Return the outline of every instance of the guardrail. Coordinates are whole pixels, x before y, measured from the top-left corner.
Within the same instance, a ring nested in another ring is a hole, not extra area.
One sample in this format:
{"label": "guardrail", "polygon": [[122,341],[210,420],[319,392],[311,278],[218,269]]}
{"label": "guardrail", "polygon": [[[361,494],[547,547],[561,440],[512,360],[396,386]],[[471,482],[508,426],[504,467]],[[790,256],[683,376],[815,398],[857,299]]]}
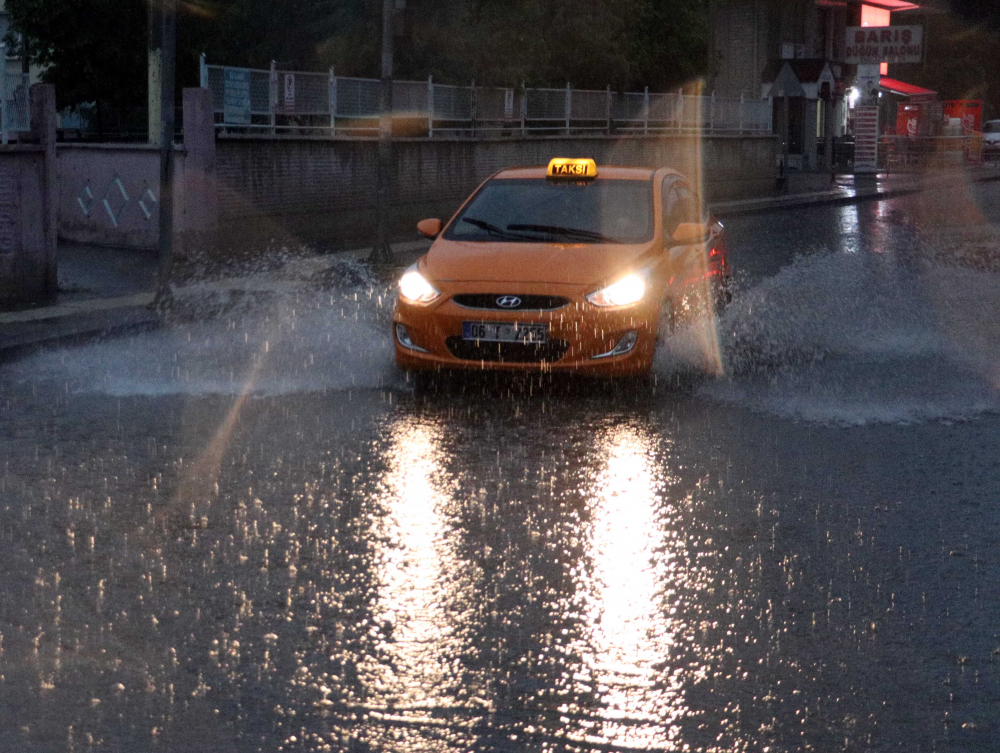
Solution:
{"label": "guardrail", "polygon": [[[438,84],[430,77],[425,81],[393,81],[393,119],[409,121],[412,130],[425,131],[428,136],[457,136],[606,133],[703,133],[770,134],[772,109],[768,100],[737,99],[669,93],[625,92],[565,88],[485,87]],[[270,70],[211,65],[201,56],[201,86],[211,90],[217,130],[232,132],[292,133],[322,135],[376,135],[381,83],[378,79],[337,76],[332,68],[328,73],[279,71],[272,62]]]}

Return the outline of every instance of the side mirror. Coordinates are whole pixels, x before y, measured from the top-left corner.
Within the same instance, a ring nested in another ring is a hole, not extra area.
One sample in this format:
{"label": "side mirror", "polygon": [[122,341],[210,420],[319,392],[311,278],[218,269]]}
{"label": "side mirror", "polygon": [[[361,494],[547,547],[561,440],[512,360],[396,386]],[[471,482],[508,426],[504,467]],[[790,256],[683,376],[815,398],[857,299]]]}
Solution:
{"label": "side mirror", "polygon": [[431,219],[425,219],[417,223],[417,229],[420,234],[427,238],[432,239],[436,238],[440,234],[442,227],[442,220],[435,218]]}
{"label": "side mirror", "polygon": [[680,223],[666,244],[668,248],[680,246],[693,245],[706,242],[710,236],[710,232],[702,223]]}

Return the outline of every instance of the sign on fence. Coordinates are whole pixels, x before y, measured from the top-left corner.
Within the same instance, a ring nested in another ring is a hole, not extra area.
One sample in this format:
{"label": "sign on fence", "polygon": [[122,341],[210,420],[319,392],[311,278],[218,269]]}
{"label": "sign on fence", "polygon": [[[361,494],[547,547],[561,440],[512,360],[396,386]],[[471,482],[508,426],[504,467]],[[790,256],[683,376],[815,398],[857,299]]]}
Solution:
{"label": "sign on fence", "polygon": [[250,69],[224,68],[224,123],[238,125],[249,125],[251,121],[251,82]]}
{"label": "sign on fence", "polygon": [[514,94],[513,90],[505,90],[504,95],[504,115],[505,119],[510,119],[513,117],[514,105]]}
{"label": "sign on fence", "polygon": [[292,73],[286,73],[284,76],[284,107],[286,111],[294,111],[295,107],[295,75]]}
{"label": "sign on fence", "polygon": [[923,59],[923,26],[910,26],[860,27],[848,27],[846,31],[846,56],[844,62],[855,65],[886,63],[920,63]]}

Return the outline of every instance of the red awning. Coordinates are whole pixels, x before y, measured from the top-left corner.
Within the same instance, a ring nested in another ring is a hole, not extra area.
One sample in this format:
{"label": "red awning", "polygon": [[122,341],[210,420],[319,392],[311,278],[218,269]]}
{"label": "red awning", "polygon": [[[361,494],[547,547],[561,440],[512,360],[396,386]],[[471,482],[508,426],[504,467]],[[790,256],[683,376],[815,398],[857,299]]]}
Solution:
{"label": "red awning", "polygon": [[895,94],[908,97],[915,102],[932,100],[936,99],[937,93],[933,91],[895,79],[884,76],[880,78],[880,87],[885,90]]}
{"label": "red awning", "polygon": [[906,0],[864,0],[864,4],[874,6],[892,11],[909,10],[917,9],[920,7],[917,3]]}

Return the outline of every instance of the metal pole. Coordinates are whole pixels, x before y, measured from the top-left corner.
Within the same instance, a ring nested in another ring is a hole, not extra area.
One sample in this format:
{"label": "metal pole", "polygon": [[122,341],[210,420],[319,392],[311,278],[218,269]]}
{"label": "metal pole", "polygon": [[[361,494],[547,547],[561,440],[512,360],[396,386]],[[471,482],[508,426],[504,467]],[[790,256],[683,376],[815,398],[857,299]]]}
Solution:
{"label": "metal pole", "polygon": [[176,13],[177,0],[163,0],[160,91],[161,130],[160,141],[160,182],[158,251],[159,261],[159,281],[155,304],[159,307],[169,303],[171,298],[170,278],[173,261],[173,202],[175,106]]}
{"label": "metal pole", "polygon": [[337,93],[337,81],[334,67],[330,67],[329,72],[329,108],[331,136],[336,135],[336,115]]}
{"label": "metal pole", "polygon": [[380,112],[378,132],[376,204],[376,236],[369,261],[373,264],[387,264],[393,261],[391,248],[389,243],[391,162],[392,158],[392,107],[393,83],[393,24],[394,0],[383,0],[382,55],[382,83],[380,95]]}
{"label": "metal pole", "polygon": [[268,102],[270,131],[273,136],[276,132],[276,111],[278,92],[278,83],[276,67],[276,62],[271,59],[269,73],[269,104]]}
{"label": "metal pole", "polygon": [[643,113],[643,134],[648,135],[649,115],[650,103],[648,86],[644,86]]}
{"label": "metal pole", "polygon": [[571,96],[572,98],[570,83],[567,81],[565,91],[565,132],[568,136],[570,132],[571,108]]}
{"label": "metal pole", "polygon": [[521,133],[523,137],[526,133],[527,109],[527,91],[525,82],[522,80],[521,91],[521,106],[520,110],[521,120]]}
{"label": "metal pole", "polygon": [[472,78],[470,90],[470,118],[471,136],[475,138],[476,125],[477,105],[476,92],[475,79]]}
{"label": "metal pole", "polygon": [[148,85],[147,102],[148,121],[147,137],[150,145],[159,145],[162,132],[161,105],[162,56],[163,34],[163,7],[159,2],[149,1],[148,6],[148,48],[147,52],[148,60],[147,81]]}
{"label": "metal pole", "polygon": [[434,97],[433,80],[432,75],[428,75],[427,87],[428,115],[428,136],[432,138],[434,134],[434,128],[433,124],[434,120]]}
{"label": "metal pole", "polygon": [[607,90],[606,111],[606,131],[610,136],[612,128],[611,122],[612,116],[612,97],[611,86],[607,84],[606,92]]}
{"label": "metal pole", "polygon": [[3,65],[0,69],[0,109],[0,139],[0,143],[6,146],[9,142],[9,127],[11,119],[8,104],[7,92],[6,59],[6,44],[0,41],[0,61],[3,61]]}
{"label": "metal pole", "polygon": [[200,54],[199,61],[199,70],[200,88],[209,88],[209,76],[206,55],[204,52]]}

